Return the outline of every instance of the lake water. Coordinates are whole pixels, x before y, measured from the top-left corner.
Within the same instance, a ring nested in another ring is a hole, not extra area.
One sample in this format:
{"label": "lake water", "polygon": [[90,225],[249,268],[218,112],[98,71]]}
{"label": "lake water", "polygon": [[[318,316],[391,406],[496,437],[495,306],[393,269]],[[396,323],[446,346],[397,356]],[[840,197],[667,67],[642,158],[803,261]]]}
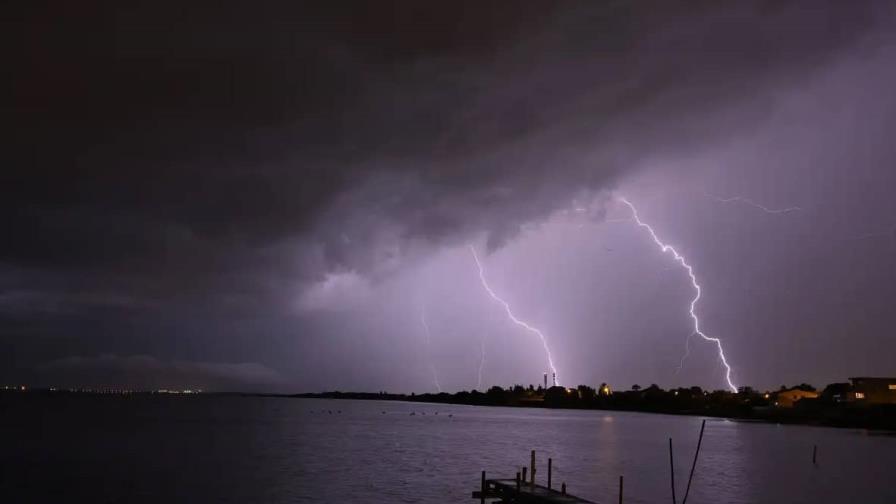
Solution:
{"label": "lake water", "polygon": [[[599,502],[615,502],[619,475],[625,475],[625,503],[670,502],[667,438],[673,437],[680,503],[700,427],[701,418],[617,412],[496,408],[389,402],[210,396],[194,397],[137,396],[116,397],[0,395],[0,502],[384,502],[473,503],[470,493],[478,488],[481,469],[493,477],[513,477],[518,467],[528,464],[530,448],[537,450],[540,482],[546,477],[547,456],[554,458],[554,485],[566,482],[570,493]],[[854,430],[746,423],[709,419],[689,503],[896,503],[896,438]],[[818,445],[818,466],[811,463],[813,445]]]}

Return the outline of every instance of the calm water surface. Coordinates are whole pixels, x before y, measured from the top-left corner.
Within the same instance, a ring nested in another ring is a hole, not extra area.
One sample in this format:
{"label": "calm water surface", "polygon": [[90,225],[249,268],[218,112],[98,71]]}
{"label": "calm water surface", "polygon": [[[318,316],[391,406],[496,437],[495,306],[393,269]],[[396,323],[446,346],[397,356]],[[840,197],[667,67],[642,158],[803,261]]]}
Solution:
{"label": "calm water surface", "polygon": [[[700,418],[629,413],[472,407],[386,402],[208,396],[200,397],[48,397],[0,396],[0,502],[384,502],[473,503],[469,493],[478,487],[480,469],[495,477],[513,477],[517,467],[528,463],[529,449],[536,449],[542,464],[538,476],[544,480],[547,456],[554,458],[554,482],[565,481],[571,493],[600,502],[615,502],[619,474],[625,476],[625,503],[670,502],[667,438],[674,438],[680,501],[700,426]],[[709,419],[689,503],[894,503],[896,498],[893,470],[896,465],[896,438],[853,430],[743,423]],[[811,465],[813,444],[819,447],[818,467]]]}

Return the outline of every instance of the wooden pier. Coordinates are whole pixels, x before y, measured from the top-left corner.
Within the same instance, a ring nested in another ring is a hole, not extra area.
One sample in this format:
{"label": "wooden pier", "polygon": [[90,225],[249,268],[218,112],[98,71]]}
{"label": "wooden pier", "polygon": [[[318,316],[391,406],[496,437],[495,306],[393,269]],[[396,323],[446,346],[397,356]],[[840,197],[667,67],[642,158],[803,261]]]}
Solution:
{"label": "wooden pier", "polygon": [[[532,450],[528,467],[522,467],[520,471],[516,472],[515,479],[487,479],[485,470],[481,472],[481,481],[479,490],[472,492],[472,497],[479,500],[481,504],[485,504],[487,500],[491,501],[498,500],[494,504],[598,504],[569,494],[568,495],[565,482],[562,482],[559,491],[552,489],[553,469],[552,459],[548,457],[546,481],[547,486],[536,485],[536,452]],[[706,423],[705,418],[702,422],[694,457],[684,494],[681,504],[686,504],[688,498],[700,451]],[[677,502],[676,495],[672,438],[669,438],[669,452],[671,491],[673,504]],[[624,477],[620,474],[617,498],[619,504],[623,504]],[[813,449],[813,464],[816,464],[817,444]]]}
{"label": "wooden pier", "polygon": [[517,480],[503,479],[485,480],[484,490],[474,491],[471,496],[483,502],[487,499],[499,499],[501,503],[542,504],[596,504],[596,503],[538,485],[533,485],[528,483],[518,484]]}
{"label": "wooden pier", "polygon": [[[547,486],[542,486],[535,483],[536,465],[535,451],[531,450],[530,467],[523,467],[521,471],[516,473],[515,479],[487,479],[485,471],[481,473],[480,490],[472,492],[472,498],[480,500],[480,504],[485,504],[486,500],[498,499],[498,504],[597,504],[566,493],[566,483],[562,483],[559,491],[552,488],[553,465],[552,459],[548,458],[547,471]],[[620,478],[620,485],[619,502],[622,503],[622,478]]]}

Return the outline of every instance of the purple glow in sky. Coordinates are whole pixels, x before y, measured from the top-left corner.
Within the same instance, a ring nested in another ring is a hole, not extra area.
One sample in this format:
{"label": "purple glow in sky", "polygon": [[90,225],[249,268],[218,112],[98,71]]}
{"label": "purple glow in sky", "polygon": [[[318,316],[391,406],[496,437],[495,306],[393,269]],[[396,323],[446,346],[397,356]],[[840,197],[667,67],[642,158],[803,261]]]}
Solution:
{"label": "purple glow in sky", "polygon": [[426,350],[433,381],[433,384],[437,392],[443,392],[438,378],[438,373],[432,358],[430,351],[432,337],[431,330],[426,318],[426,313],[425,306],[421,305],[420,314],[420,321],[424,331]]}
{"label": "purple glow in sky", "polygon": [[[639,227],[646,229],[652,239],[662,252],[671,254],[678,263],[686,270],[696,294],[689,304],[689,314],[693,322],[694,332],[705,340],[713,343],[717,346],[719,357],[726,371],[725,379],[730,390],[737,393],[737,387],[731,380],[731,367],[728,362],[723,349],[721,339],[708,336],[700,329],[700,320],[696,313],[696,306],[702,295],[702,290],[692,267],[676,249],[660,240],[653,228],[648,224],[642,221],[635,206],[623,196],[618,199],[631,210],[632,216]],[[690,346],[686,346],[688,354]]]}
{"label": "purple glow in sky", "polygon": [[[891,352],[896,300],[896,146],[896,20],[890,3],[793,0],[778,2],[489,2],[485,4],[397,2],[287,2],[265,9],[226,0],[215,7],[163,0],[145,4],[118,3],[70,6],[15,1],[3,32],[9,83],[1,99],[6,134],[1,165],[0,333],[0,384],[284,391],[350,390],[406,392],[540,383],[545,371],[560,370],[564,385],[612,383],[614,390],[638,385],[771,388],[807,382],[820,386],[858,375],[896,375]],[[614,197],[623,193],[642,218]]]}
{"label": "purple glow in sky", "polygon": [[545,356],[555,382],[560,385],[560,378],[556,368],[548,345],[547,338],[542,331],[526,322],[516,317],[507,302],[496,294],[489,285],[486,279],[484,268],[473,245],[469,245],[469,249],[476,264],[483,289],[487,292],[489,296],[503,308],[509,320],[526,331],[536,335],[539,339],[544,350]]}

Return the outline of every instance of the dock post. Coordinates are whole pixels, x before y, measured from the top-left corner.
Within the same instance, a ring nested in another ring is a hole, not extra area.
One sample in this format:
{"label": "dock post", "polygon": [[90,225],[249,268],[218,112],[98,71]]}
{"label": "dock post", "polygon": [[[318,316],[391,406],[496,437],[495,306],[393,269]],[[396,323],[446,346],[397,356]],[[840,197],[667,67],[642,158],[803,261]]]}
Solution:
{"label": "dock post", "polygon": [[535,450],[531,450],[530,463],[530,477],[529,481],[530,483],[530,487],[534,487],[535,481],[535,474],[536,470],[535,463]]}
{"label": "dock post", "polygon": [[526,484],[527,482],[527,467],[523,466],[525,467],[522,467],[522,476],[521,480],[522,484]]}
{"label": "dock post", "polygon": [[817,445],[813,445],[813,452],[812,461],[813,465],[817,465],[816,458],[817,460]]}
{"label": "dock post", "polygon": [[516,492],[519,493],[520,489],[520,474],[519,470],[516,474]]}
{"label": "dock post", "polygon": [[701,428],[697,446],[695,452],[694,458],[687,485],[685,494],[683,498],[682,504],[685,504],[689,495],[689,491],[694,473],[702,442],[705,426],[706,420],[704,419],[701,424]]}
{"label": "dock post", "polygon": [[480,500],[480,504],[485,504],[486,484],[486,472],[482,470],[481,475],[481,487],[480,494],[481,498]]}
{"label": "dock post", "polygon": [[561,487],[561,493],[562,495],[566,495],[566,486],[565,482],[562,482]]}
{"label": "dock post", "polygon": [[624,476],[620,475],[619,480],[619,489],[618,500],[619,504],[623,504],[623,477]]}
{"label": "dock post", "polygon": [[670,467],[671,485],[673,504],[677,504],[675,492],[674,462],[673,455],[672,439],[670,436],[669,441],[669,453]]}
{"label": "dock post", "polygon": [[552,458],[548,458],[548,467],[547,484],[547,488],[550,490],[552,486]]}

